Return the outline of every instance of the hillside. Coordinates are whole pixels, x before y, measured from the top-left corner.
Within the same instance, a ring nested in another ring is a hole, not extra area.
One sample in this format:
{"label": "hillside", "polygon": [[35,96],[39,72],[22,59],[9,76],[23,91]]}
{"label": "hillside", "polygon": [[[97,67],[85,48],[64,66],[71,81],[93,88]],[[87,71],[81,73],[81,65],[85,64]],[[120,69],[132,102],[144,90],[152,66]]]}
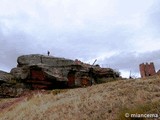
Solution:
{"label": "hillside", "polygon": [[42,91],[36,91],[36,92],[19,98],[5,99],[0,99],[0,116],[1,120],[107,120],[116,120],[125,119],[124,114],[127,113],[148,113],[152,114],[159,113],[160,115],[160,76],[149,78],[144,80],[140,79],[134,80],[122,80],[96,85],[89,87],[64,90]]}

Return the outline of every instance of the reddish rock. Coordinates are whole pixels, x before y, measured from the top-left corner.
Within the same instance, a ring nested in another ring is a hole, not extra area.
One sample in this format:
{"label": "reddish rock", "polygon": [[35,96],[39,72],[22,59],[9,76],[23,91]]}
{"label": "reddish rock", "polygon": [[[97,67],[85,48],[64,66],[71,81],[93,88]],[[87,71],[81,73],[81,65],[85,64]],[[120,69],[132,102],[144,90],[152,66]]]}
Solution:
{"label": "reddish rock", "polygon": [[18,57],[17,63],[18,61],[18,67],[11,70],[11,74],[13,74],[17,79],[21,79],[22,82],[26,84],[32,89],[50,89],[59,88],[83,86],[89,86],[97,82],[95,81],[99,78],[106,77],[104,78],[113,77],[111,78],[119,77],[119,73],[118,75],[113,69],[107,68],[101,68],[101,67],[88,64],[82,62],[78,60],[73,61],[73,60],[62,58],[55,57],[51,56],[47,56],[36,54],[32,55],[25,55]]}

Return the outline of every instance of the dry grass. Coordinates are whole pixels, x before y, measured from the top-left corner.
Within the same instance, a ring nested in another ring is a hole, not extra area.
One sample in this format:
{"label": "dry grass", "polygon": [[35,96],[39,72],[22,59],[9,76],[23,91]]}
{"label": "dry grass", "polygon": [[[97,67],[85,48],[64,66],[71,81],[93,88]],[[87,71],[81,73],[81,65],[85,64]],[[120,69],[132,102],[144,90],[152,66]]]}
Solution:
{"label": "dry grass", "polygon": [[[155,114],[160,113],[160,101],[155,101],[157,102],[146,103],[142,104],[138,104],[135,106],[131,108],[125,108],[121,109],[121,113],[120,111],[118,118],[121,120],[130,120],[134,119],[130,117],[126,118],[124,115],[127,113],[132,114]],[[141,120],[145,120],[145,118],[138,118]],[[155,119],[153,117],[149,119]]]}
{"label": "dry grass", "polygon": [[[138,79],[140,80],[123,80],[117,81],[96,85],[91,86],[91,87],[66,90],[61,91],[61,90],[56,91],[52,91],[48,93],[44,93],[38,92],[35,93],[29,97],[17,98],[21,100],[14,99],[2,100],[0,102],[0,106],[8,102],[13,102],[13,104],[0,110],[0,119],[3,120],[120,120],[120,119],[124,120],[124,116],[125,112],[139,112],[142,108],[143,113],[160,113],[159,107],[160,101],[160,79],[159,76],[144,80]],[[15,100],[19,101],[14,103]]]}

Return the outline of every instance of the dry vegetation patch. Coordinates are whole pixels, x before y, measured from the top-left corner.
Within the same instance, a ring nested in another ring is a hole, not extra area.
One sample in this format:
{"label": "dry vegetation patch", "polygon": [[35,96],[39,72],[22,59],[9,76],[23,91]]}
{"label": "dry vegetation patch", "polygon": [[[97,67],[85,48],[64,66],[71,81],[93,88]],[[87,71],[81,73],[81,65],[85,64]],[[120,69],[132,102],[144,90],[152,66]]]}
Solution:
{"label": "dry vegetation patch", "polygon": [[[102,120],[116,120],[125,119],[124,116],[125,112],[131,112],[156,113],[160,113],[159,107],[160,99],[160,80],[157,76],[156,78],[151,78],[147,80],[121,80],[102,84],[94,85],[90,87],[64,90],[54,90],[47,93],[36,92],[29,97],[25,97],[23,100],[18,102],[18,104],[11,106],[0,113],[0,118],[3,120],[45,120]],[[4,102],[0,102],[0,105],[5,103]]]}

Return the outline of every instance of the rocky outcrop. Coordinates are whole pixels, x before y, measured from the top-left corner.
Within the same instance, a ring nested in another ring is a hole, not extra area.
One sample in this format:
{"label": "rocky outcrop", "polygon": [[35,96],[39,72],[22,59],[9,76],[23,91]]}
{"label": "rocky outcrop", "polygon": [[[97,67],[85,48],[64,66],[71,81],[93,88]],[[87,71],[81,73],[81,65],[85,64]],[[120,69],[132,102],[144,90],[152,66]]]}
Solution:
{"label": "rocky outcrop", "polygon": [[18,97],[22,95],[24,92],[25,91],[27,90],[24,84],[22,83],[17,83],[13,84],[9,83],[4,83],[0,85],[0,98],[14,97]]}
{"label": "rocky outcrop", "polygon": [[75,62],[72,60],[63,58],[59,58],[51,56],[46,56],[38,54],[35,54],[31,55],[25,55],[18,57],[17,61],[18,63],[17,68],[13,68],[11,71],[11,73],[15,78],[23,80],[28,78],[30,76],[31,72],[31,70],[38,69],[42,71],[49,79],[55,79],[55,78],[59,81],[67,81],[67,72]]}
{"label": "rocky outcrop", "polygon": [[20,96],[23,92],[25,88],[24,84],[22,83],[18,83],[12,74],[2,71],[0,71],[0,98],[3,97],[15,97]]}
{"label": "rocky outcrop", "polygon": [[11,69],[10,73],[18,80],[23,80],[27,78],[29,74],[29,66],[21,66],[23,67],[19,67]]}
{"label": "rocky outcrop", "polygon": [[116,78],[114,77],[119,77],[113,69],[107,68],[102,68],[99,66],[90,65],[82,62],[78,60],[73,61],[73,60],[51,56],[47,56],[38,54],[34,54],[30,55],[25,55],[18,57],[17,62],[18,63],[17,68],[12,68],[11,73],[16,79],[21,81],[26,84],[32,89],[47,89],[62,88],[67,87],[84,86],[88,86],[93,84],[96,83],[99,78],[103,78],[104,77],[106,78],[111,77]]}
{"label": "rocky outcrop", "polygon": [[0,71],[0,84],[8,82],[14,82],[12,81],[14,77],[14,76],[6,72],[2,71]]}
{"label": "rocky outcrop", "polygon": [[2,72],[0,72],[0,93],[1,95],[12,96],[18,96],[26,89],[55,89],[75,87],[89,86],[96,83],[100,83],[97,81],[102,78],[107,78],[111,77],[115,78],[120,76],[113,69],[109,68],[101,68],[100,66],[96,65],[92,65],[84,63],[78,60],[73,60],[51,56],[47,56],[38,54],[33,54],[31,55],[25,55],[18,57],[17,62],[18,63],[16,68],[11,69],[10,73]]}
{"label": "rocky outcrop", "polygon": [[10,73],[17,79],[28,85],[26,86],[28,86],[33,89],[49,89],[65,87],[67,86],[67,80],[68,82],[67,75],[71,68],[75,63],[73,60],[63,58],[59,58],[51,56],[46,56],[38,54],[33,54],[31,55],[25,55],[18,57],[17,62],[18,63],[17,67],[12,69]]}

